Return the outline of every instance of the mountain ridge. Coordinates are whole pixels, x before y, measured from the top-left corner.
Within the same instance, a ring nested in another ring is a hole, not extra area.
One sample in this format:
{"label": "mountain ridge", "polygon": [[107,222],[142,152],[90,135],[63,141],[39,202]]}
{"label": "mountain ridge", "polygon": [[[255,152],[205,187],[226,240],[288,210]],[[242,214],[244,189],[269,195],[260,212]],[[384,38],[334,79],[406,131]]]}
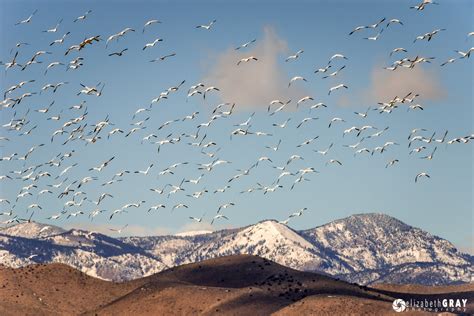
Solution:
{"label": "mountain ridge", "polygon": [[[457,284],[471,282],[473,257],[458,251],[449,241],[407,224],[391,216],[380,213],[356,214],[305,230],[295,230],[275,220],[264,220],[243,227],[189,235],[135,236],[115,238],[95,232],[75,229],[65,230],[57,226],[34,223],[23,223],[0,230],[0,264],[16,267],[37,263],[59,262],[68,264],[95,277],[116,281],[123,281],[146,276],[168,268],[223,256],[243,254],[256,255],[298,270],[322,273],[360,284],[375,284],[389,281],[393,283],[413,283],[429,285]],[[37,254],[39,248],[45,253]]]}

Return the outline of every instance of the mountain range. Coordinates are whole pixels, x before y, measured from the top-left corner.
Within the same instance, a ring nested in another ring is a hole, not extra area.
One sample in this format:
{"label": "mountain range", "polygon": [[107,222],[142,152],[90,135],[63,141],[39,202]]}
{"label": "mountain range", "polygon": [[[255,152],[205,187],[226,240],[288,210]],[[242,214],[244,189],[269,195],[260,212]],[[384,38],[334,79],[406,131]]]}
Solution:
{"label": "mountain range", "polygon": [[37,263],[64,263],[89,275],[110,281],[125,281],[144,277],[172,267],[229,255],[248,254],[262,257],[294,269],[321,273],[362,285],[369,285],[378,283],[440,285],[458,284],[472,282],[474,256],[458,251],[450,242],[384,214],[369,213],[352,215],[311,229],[297,231],[274,220],[266,220],[246,227],[209,232],[159,236],[114,238],[100,233],[76,229],[65,230],[59,227],[32,222],[27,222],[0,229],[0,264],[15,268]]}

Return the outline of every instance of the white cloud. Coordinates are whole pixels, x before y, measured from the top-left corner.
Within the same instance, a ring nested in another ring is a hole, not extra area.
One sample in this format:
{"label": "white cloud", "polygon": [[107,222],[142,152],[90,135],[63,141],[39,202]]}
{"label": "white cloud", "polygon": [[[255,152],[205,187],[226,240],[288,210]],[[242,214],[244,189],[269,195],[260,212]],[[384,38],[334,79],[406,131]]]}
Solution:
{"label": "white cloud", "polygon": [[393,71],[389,71],[379,66],[373,68],[371,76],[372,81],[368,91],[368,95],[372,101],[381,102],[385,102],[397,96],[402,97],[411,92],[420,94],[420,99],[427,100],[438,100],[446,97],[446,91],[440,81],[440,77],[438,72],[434,70],[426,70],[422,65],[418,65],[411,69],[400,67]]}
{"label": "white cloud", "polygon": [[[244,49],[238,50],[231,48],[216,57],[215,62],[203,79],[204,83],[218,87],[220,90],[220,97],[223,102],[236,103],[236,109],[247,109],[251,108],[262,109],[266,108],[271,100],[278,99],[286,101],[290,99],[295,100],[305,92],[295,84],[294,86],[288,87],[289,78],[285,73],[280,64],[283,54],[288,53],[287,43],[277,35],[273,28],[265,26],[263,39],[257,41],[254,45]],[[242,63],[237,67],[237,63],[240,59],[249,57],[253,56],[257,58],[257,61],[252,60],[246,63]]]}

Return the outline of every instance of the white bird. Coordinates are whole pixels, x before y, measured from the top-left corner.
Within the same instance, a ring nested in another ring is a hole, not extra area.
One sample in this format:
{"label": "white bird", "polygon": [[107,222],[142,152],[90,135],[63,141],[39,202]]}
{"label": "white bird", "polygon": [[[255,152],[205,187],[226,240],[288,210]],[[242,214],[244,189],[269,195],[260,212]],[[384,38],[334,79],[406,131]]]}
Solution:
{"label": "white bird", "polygon": [[146,170],[143,171],[139,170],[134,172],[134,173],[139,174],[148,175],[148,174],[150,170],[153,166],[153,164],[152,164],[148,166]]}
{"label": "white bird", "polygon": [[291,190],[293,190],[296,184],[299,183],[303,182],[304,181],[309,181],[309,179],[304,178],[304,176],[302,175],[296,179],[292,185],[290,189]]}
{"label": "white bird", "polygon": [[38,11],[37,8],[27,19],[20,21],[14,24],[17,25],[23,24],[30,23],[33,17]]}
{"label": "white bird", "polygon": [[395,24],[404,25],[399,19],[390,19],[386,26],[388,28],[391,24]]}
{"label": "white bird", "polygon": [[374,24],[366,26],[369,28],[376,28],[382,23],[386,20],[386,18],[382,18],[381,20]]}
{"label": "white bird", "polygon": [[418,179],[422,177],[425,177],[430,178],[430,175],[425,172],[420,172],[422,173],[417,174],[415,178],[415,183],[417,183]]}
{"label": "white bird", "polygon": [[220,213],[221,209],[225,209],[236,205],[232,202],[227,203],[223,204],[218,207],[217,213]]}
{"label": "white bird", "polygon": [[280,139],[277,144],[277,145],[273,147],[269,146],[265,146],[265,148],[270,149],[274,151],[278,151],[279,147],[281,143],[281,139]]}
{"label": "white bird", "polygon": [[317,139],[319,138],[319,136],[315,136],[315,137],[305,140],[305,141],[295,147],[301,147],[307,145],[311,143]]}
{"label": "white bird", "polygon": [[381,29],[375,36],[367,37],[366,37],[363,39],[375,41],[378,40],[381,35],[383,31],[383,29]]}
{"label": "white bird", "polygon": [[371,135],[367,136],[367,138],[371,138],[380,136],[381,135],[387,130],[390,128],[388,127],[384,128],[383,130],[381,130],[378,132]]}
{"label": "white bird", "polygon": [[348,34],[349,36],[364,29],[368,28],[368,26],[358,26],[356,27]]}
{"label": "white bird", "polygon": [[394,53],[405,52],[406,54],[407,50],[401,47],[400,47],[393,49],[390,53],[390,58]]}
{"label": "white bird", "polygon": [[228,185],[224,186],[223,188],[219,188],[217,189],[213,192],[214,194],[217,193],[223,193],[228,189],[231,187]]}
{"label": "white bird", "polygon": [[329,163],[333,164],[335,163],[340,165],[341,167],[342,165],[342,163],[338,160],[334,159],[330,159],[327,163],[326,161],[326,165],[331,164]]}
{"label": "white bird", "polygon": [[205,99],[206,98],[206,94],[209,93],[209,92],[214,90],[215,91],[220,91],[217,87],[211,86],[207,88],[206,88],[203,94],[203,98]]}
{"label": "white bird", "polygon": [[56,220],[60,218],[61,217],[63,213],[58,213],[60,214],[56,214],[49,217],[46,219],[51,219]]}
{"label": "white bird", "polygon": [[307,82],[307,81],[304,77],[300,76],[296,76],[292,78],[291,78],[289,83],[288,86],[289,87],[290,87],[292,83],[296,81],[301,81],[299,80],[303,81]]}
{"label": "white bird", "polygon": [[82,215],[85,213],[82,211],[77,211],[79,212],[70,213],[67,217],[67,219],[71,217],[76,217],[80,215]]}
{"label": "white bird", "polygon": [[160,38],[158,38],[153,41],[153,42],[145,44],[145,46],[141,49],[144,50],[148,48],[154,47],[158,42],[162,42],[164,40]]}
{"label": "white bird", "polygon": [[310,121],[314,120],[318,120],[320,118],[316,117],[307,117],[303,119],[296,127],[297,129],[301,127],[304,124]]}
{"label": "white bird", "polygon": [[409,7],[412,9],[416,9],[417,11],[421,11],[425,9],[425,7],[429,4],[437,5],[440,4],[432,0],[421,0],[423,1],[419,4],[414,6]]}
{"label": "white bird", "polygon": [[347,122],[343,119],[338,117],[333,117],[335,118],[331,119],[330,124],[329,122],[328,128],[330,128],[331,127],[333,123],[338,122]]}
{"label": "white bird", "polygon": [[366,118],[370,109],[371,109],[371,107],[367,107],[369,108],[365,111],[367,112],[360,113],[362,112],[355,112],[353,113],[363,118]]}
{"label": "white bird", "polygon": [[290,120],[292,119],[290,118],[286,119],[283,123],[279,124],[275,123],[272,124],[274,127],[285,128]]}
{"label": "white bird", "polygon": [[89,171],[93,171],[94,170],[99,172],[103,170],[104,168],[108,166],[108,164],[116,157],[114,156],[112,157],[106,161],[102,163],[99,167],[94,167],[89,169]]}
{"label": "white bird", "polygon": [[298,217],[302,216],[304,211],[307,211],[307,208],[305,207],[289,215],[288,218]]}
{"label": "white bird", "polygon": [[290,156],[290,157],[286,163],[286,165],[289,165],[292,161],[297,160],[304,160],[304,158],[300,156],[295,154],[295,155]]}
{"label": "white bird", "polygon": [[87,10],[89,11],[85,12],[86,13],[76,18],[73,22],[77,22],[80,21],[85,20],[90,13],[92,13],[92,10]]}
{"label": "white bird", "polygon": [[49,69],[53,67],[61,65],[64,66],[64,64],[60,62],[53,62],[49,64],[46,69],[44,73],[44,75],[46,75]]}
{"label": "white bird", "polygon": [[394,165],[394,164],[399,162],[399,161],[398,159],[394,159],[394,160],[389,161],[385,167],[386,168],[387,168]]}
{"label": "white bird", "polygon": [[199,223],[202,222],[203,219],[205,215],[205,213],[199,218],[193,217],[189,217],[189,219],[193,220]]}
{"label": "white bird", "polygon": [[215,20],[211,21],[208,25],[199,25],[195,27],[197,28],[201,28],[207,30],[212,29],[210,28],[214,25],[213,24],[217,22],[217,20]]}
{"label": "white bird", "polygon": [[45,30],[42,32],[49,33],[53,33],[57,32],[58,28],[62,21],[62,19],[60,19],[58,23],[57,23],[55,27],[47,30]]}
{"label": "white bird", "polygon": [[327,72],[332,66],[328,64],[328,65],[323,68],[320,68],[314,71],[314,73],[321,73],[319,72],[323,73]]}
{"label": "white bird", "polygon": [[55,44],[62,44],[67,36],[71,33],[69,32],[65,33],[60,39],[57,39],[50,43],[49,46],[51,46]]}
{"label": "white bird", "polygon": [[262,187],[263,191],[264,191],[264,195],[268,193],[269,192],[271,193],[276,191],[279,188],[284,188],[282,187],[284,186],[276,184],[278,185],[276,185],[272,187]]}
{"label": "white bird", "polygon": [[318,102],[320,103],[317,103],[313,105],[310,107],[310,111],[314,109],[317,109],[321,107],[327,108],[327,105],[322,102]]}
{"label": "white bird", "polygon": [[40,205],[36,204],[32,204],[28,206],[28,209],[37,208],[42,210],[42,207]]}
{"label": "white bird", "polygon": [[314,99],[310,96],[306,96],[302,98],[297,101],[297,108],[298,108],[300,104],[305,102],[309,100],[314,101]]}
{"label": "white bird", "polygon": [[151,210],[155,210],[155,211],[159,209],[160,208],[166,208],[166,206],[162,204],[158,204],[156,205],[155,205],[149,208],[148,212],[153,211]]}
{"label": "white bird", "polygon": [[322,77],[322,79],[326,79],[327,78],[336,76],[339,72],[345,68],[346,67],[345,65],[341,67],[337,70],[327,75]]}
{"label": "white bird", "polygon": [[198,184],[204,175],[205,174],[201,174],[198,178],[194,179],[185,180],[186,183]]}
{"label": "white bird", "polygon": [[[20,64],[18,64],[16,60],[19,52],[17,51],[14,56],[11,62],[5,63],[2,64],[5,65],[5,70],[6,70],[13,67],[14,66],[22,67],[22,71],[23,70],[26,68],[26,64],[23,68]],[[32,63],[33,63],[33,61],[29,61]],[[35,63],[39,63],[41,62],[37,62]]]}
{"label": "white bird", "polygon": [[172,210],[180,208],[188,208],[188,206],[182,203],[178,203],[180,204],[175,204],[177,205],[173,206]]}
{"label": "white bird", "polygon": [[142,32],[142,34],[144,33],[146,28],[151,25],[155,24],[159,24],[162,22],[156,19],[153,19],[148,21],[144,24]]}
{"label": "white bird", "polygon": [[332,94],[330,93],[341,88],[343,88],[348,89],[348,85],[347,87],[346,85],[341,83],[342,84],[339,84],[330,88],[328,94],[328,95]]}
{"label": "white bird", "polygon": [[443,143],[445,140],[448,133],[448,131],[446,130],[442,138],[440,139],[434,139],[435,142],[439,143]]}
{"label": "white bird", "polygon": [[289,222],[291,218],[287,218],[286,220],[280,221],[278,223],[283,225],[287,225]]}
{"label": "white bird", "polygon": [[414,43],[418,40],[424,40],[426,39],[429,43],[433,37],[435,35],[441,31],[445,31],[447,29],[437,29],[430,32],[426,33],[422,35],[416,37],[414,41]]}
{"label": "white bird", "polygon": [[205,189],[201,191],[197,191],[195,192],[191,195],[187,195],[188,197],[192,197],[196,199],[198,199],[202,197],[205,193],[208,193],[208,191],[209,190]]}
{"label": "white bird", "polygon": [[122,207],[121,209],[124,210],[128,208],[134,207],[135,208],[139,208],[143,203],[144,205],[145,201],[140,201],[136,203],[130,203],[123,206]]}
{"label": "white bird", "polygon": [[448,59],[445,63],[444,61],[442,64],[440,64],[441,67],[454,62],[458,59],[456,58],[452,58]]}
{"label": "white bird", "polygon": [[237,65],[239,65],[243,62],[248,62],[252,60],[257,61],[259,60],[257,58],[253,56],[251,56],[244,58],[240,59],[237,63]]}
{"label": "white bird", "polygon": [[304,51],[302,50],[297,51],[295,54],[288,56],[285,60],[285,62],[287,62],[291,60],[296,60]]}
{"label": "white bird", "polygon": [[349,128],[344,130],[343,133],[343,137],[347,134],[351,133],[355,131],[359,132],[361,130],[358,127],[354,126],[353,126]]}
{"label": "white bird", "polygon": [[131,32],[135,32],[135,30],[129,27],[127,27],[118,33],[110,36],[109,37],[106,42],[106,49],[107,47],[109,42],[113,40],[117,40],[121,37],[123,37],[126,33]]}
{"label": "white bird", "polygon": [[256,39],[254,39],[241,45],[234,49],[237,50],[248,47],[251,44],[256,42]]}
{"label": "white bird", "polygon": [[411,110],[409,109],[414,110],[418,109],[420,110],[424,110],[422,106],[419,104],[412,104],[408,107],[407,111]]}
{"label": "white bird", "polygon": [[211,222],[211,224],[212,226],[215,220],[223,218],[224,219],[229,220],[228,217],[224,216],[226,215],[220,214],[216,214],[218,215],[214,216]]}
{"label": "white bird", "polygon": [[326,155],[333,146],[333,144],[332,142],[326,150],[312,150],[320,154],[325,155]]}
{"label": "white bird", "polygon": [[411,150],[409,154],[416,153],[418,153],[424,150],[425,149],[427,148],[425,146],[421,146],[416,148],[415,148],[412,150]]}
{"label": "white bird", "polygon": [[471,47],[467,52],[459,51],[460,50],[455,50],[455,52],[456,52],[460,55],[462,56],[459,58],[469,58],[472,51],[474,51],[474,47]]}
{"label": "white bird", "polygon": [[108,229],[111,231],[115,232],[119,234],[121,234],[124,229],[128,227],[128,224],[127,224],[122,227],[118,229],[110,228]]}
{"label": "white bird", "polygon": [[328,64],[332,62],[333,60],[337,58],[339,59],[343,59],[348,60],[348,58],[347,57],[343,55],[338,53],[339,54],[334,54],[330,59]]}
{"label": "white bird", "polygon": [[420,157],[420,159],[423,159],[432,160],[434,156],[435,151],[436,153],[437,147],[435,147],[431,153],[430,155],[424,157]]}
{"label": "white bird", "polygon": [[282,105],[271,113],[270,112],[270,116],[272,116],[281,111],[290,103],[291,103],[291,99],[286,102],[283,102],[279,100],[273,100],[269,106],[268,108],[268,112],[270,110],[270,106],[277,103],[281,104]]}
{"label": "white bird", "polygon": [[365,152],[368,153],[373,153],[367,148],[362,148],[358,150],[354,153],[354,157],[356,154],[360,154]]}

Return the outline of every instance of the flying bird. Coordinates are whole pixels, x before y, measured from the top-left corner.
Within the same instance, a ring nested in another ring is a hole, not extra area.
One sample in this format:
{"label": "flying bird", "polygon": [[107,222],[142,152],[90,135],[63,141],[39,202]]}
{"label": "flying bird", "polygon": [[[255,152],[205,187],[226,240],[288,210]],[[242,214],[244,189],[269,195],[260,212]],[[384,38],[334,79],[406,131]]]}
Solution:
{"label": "flying bird", "polygon": [[252,60],[257,61],[259,60],[257,58],[253,56],[248,56],[250,57],[240,59],[237,63],[237,65],[239,65],[243,62],[248,62]]}
{"label": "flying bird", "polygon": [[163,61],[168,58],[176,56],[176,53],[172,53],[162,56],[150,61],[151,62],[156,62]]}
{"label": "flying bird", "polygon": [[256,39],[254,39],[241,45],[235,48],[235,50],[239,50],[247,47],[253,43],[257,42],[256,41]]}
{"label": "flying bird", "polygon": [[141,49],[144,50],[148,48],[153,47],[159,42],[161,42],[164,40],[160,38],[158,38],[153,41],[153,42],[145,44],[145,46]]}
{"label": "flying bird", "polygon": [[109,56],[122,56],[124,52],[128,50],[128,48],[125,48],[118,52],[114,52],[110,54],[107,55]]}
{"label": "flying bird", "polygon": [[338,90],[342,88],[348,89],[348,85],[347,87],[346,85],[341,83],[342,84],[339,84],[330,88],[328,94],[329,95],[334,91]]}
{"label": "flying bird", "polygon": [[305,51],[302,50],[297,51],[295,54],[288,56],[285,60],[285,62],[288,62],[289,61],[298,59],[300,55]]}
{"label": "flying bird", "polygon": [[75,23],[76,22],[85,20],[90,13],[92,13],[92,10],[87,10],[89,11],[85,12],[86,13],[78,17],[73,21]]}
{"label": "flying bird", "polygon": [[37,8],[27,19],[19,21],[20,22],[15,23],[15,25],[25,24],[30,23],[33,17],[38,11]]}
{"label": "flying bird", "polygon": [[148,21],[144,24],[142,32],[142,35],[145,31],[145,29],[151,25],[155,24],[159,24],[162,23],[162,22],[156,19],[153,19]]}
{"label": "flying bird", "polygon": [[207,30],[212,29],[210,28],[214,25],[213,24],[217,22],[217,20],[215,20],[211,21],[208,25],[199,25],[195,27],[198,28],[199,28]]}
{"label": "flying bird", "polygon": [[417,174],[415,178],[415,183],[417,183],[419,178],[423,177],[430,178],[430,175],[425,172],[420,172],[422,173]]}

